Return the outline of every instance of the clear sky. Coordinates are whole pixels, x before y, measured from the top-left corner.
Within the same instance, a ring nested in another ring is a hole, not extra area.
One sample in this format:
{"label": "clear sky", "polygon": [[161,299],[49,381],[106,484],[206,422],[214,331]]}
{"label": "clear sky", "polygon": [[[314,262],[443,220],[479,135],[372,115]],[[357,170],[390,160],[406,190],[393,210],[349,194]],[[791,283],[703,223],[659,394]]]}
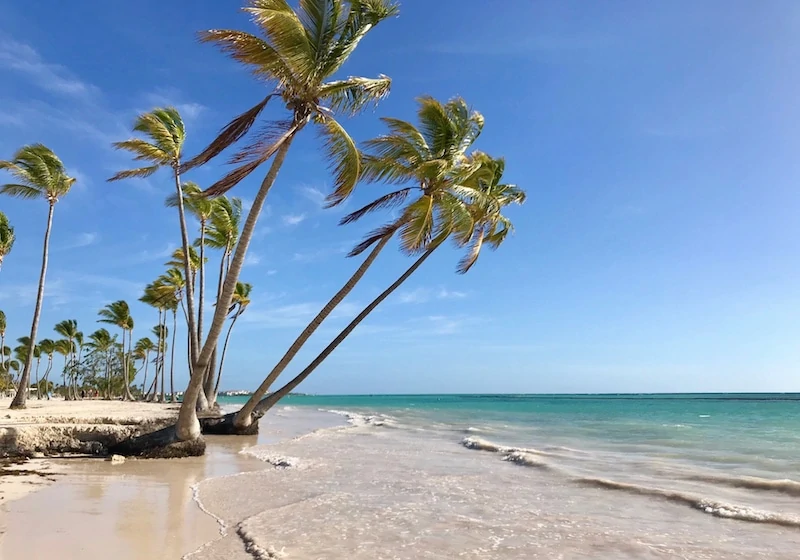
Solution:
{"label": "clear sky", "polygon": [[[497,253],[486,252],[468,276],[453,273],[459,254],[449,249],[434,257],[333,354],[299,390],[332,393],[431,392],[587,392],[800,390],[800,258],[798,122],[800,115],[800,5],[793,1],[682,1],[661,3],[404,0],[400,16],[379,26],[361,45],[342,74],[393,77],[393,94],[375,110],[345,124],[359,142],[380,133],[379,116],[414,119],[415,95],[462,96],[487,118],[478,148],[507,158],[506,179],[528,190],[527,205],[509,212],[518,230]],[[0,0],[0,158],[8,158],[23,144],[42,141],[58,153],[79,182],[56,209],[40,339],[61,319],[74,318],[86,334],[97,328],[96,311],[106,303],[123,298],[132,303],[139,337],[156,322],[156,312],[136,301],[178,242],[177,217],[162,204],[172,185],[166,172],[144,181],[108,184],[105,179],[131,162],[109,144],[128,137],[136,113],[169,103],[179,107],[188,123],[188,152],[195,153],[231,118],[264,97],[264,86],[211,46],[197,43],[195,31],[212,28],[254,29],[236,1],[40,2],[35,10],[20,0]],[[311,131],[295,145],[269,199],[241,279],[254,284],[253,303],[233,333],[223,388],[253,388],[307,322],[359,263],[343,255],[373,224],[335,226],[343,210],[323,210],[320,203],[331,181]],[[0,307],[7,313],[11,339],[28,332],[35,293],[47,204],[2,198],[0,206],[17,228],[18,243],[0,271]],[[385,254],[334,316],[321,328],[287,373],[297,373],[363,305],[392,281],[411,261],[394,250]],[[223,160],[192,173],[191,179],[206,187],[225,171]],[[260,178],[253,176],[232,193],[251,200]],[[383,190],[382,186],[364,186],[349,208]]]}

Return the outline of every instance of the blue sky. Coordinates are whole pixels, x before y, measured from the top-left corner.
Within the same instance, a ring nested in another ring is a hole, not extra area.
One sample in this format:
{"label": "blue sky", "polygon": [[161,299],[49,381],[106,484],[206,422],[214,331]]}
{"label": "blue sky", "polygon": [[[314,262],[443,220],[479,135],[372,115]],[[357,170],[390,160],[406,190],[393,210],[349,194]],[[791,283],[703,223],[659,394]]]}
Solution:
{"label": "blue sky", "polygon": [[[371,32],[342,73],[394,78],[393,93],[379,108],[345,124],[359,142],[380,133],[379,115],[413,119],[415,95],[462,96],[487,118],[478,148],[507,158],[506,179],[528,190],[527,205],[509,212],[518,231],[497,253],[486,253],[466,277],[453,273],[459,254],[449,249],[434,257],[388,301],[300,388],[304,391],[334,393],[429,392],[557,392],[798,390],[800,254],[798,128],[800,88],[798,25],[800,6],[792,2],[673,2],[661,4],[509,1],[493,3],[405,0],[399,16]],[[132,303],[139,337],[157,321],[155,311],[135,301],[178,243],[177,217],[162,204],[170,189],[170,176],[161,173],[145,181],[109,184],[104,180],[130,161],[109,144],[127,137],[135,114],[166,103],[178,106],[187,121],[189,153],[195,153],[232,117],[264,97],[264,86],[212,47],[195,41],[196,30],[224,27],[254,30],[237,1],[155,2],[46,2],[34,12],[18,1],[0,0],[0,157],[7,158],[22,144],[42,141],[58,153],[79,182],[57,206],[40,338],[51,334],[56,321],[75,317],[86,334],[97,328],[96,311],[120,297]],[[269,199],[241,279],[254,284],[253,303],[234,332],[223,387],[251,388],[358,263],[343,255],[372,225],[335,226],[343,211],[320,208],[331,180],[312,132],[295,145]],[[2,198],[0,206],[17,228],[18,243],[0,271],[0,306],[8,315],[10,338],[27,334],[35,293],[46,204]],[[384,255],[288,370],[293,375],[363,306],[411,262],[394,250]],[[191,179],[206,186],[225,173],[223,160],[192,173]],[[251,200],[260,178],[239,184],[234,194]],[[349,208],[384,190],[379,186],[364,186]]]}

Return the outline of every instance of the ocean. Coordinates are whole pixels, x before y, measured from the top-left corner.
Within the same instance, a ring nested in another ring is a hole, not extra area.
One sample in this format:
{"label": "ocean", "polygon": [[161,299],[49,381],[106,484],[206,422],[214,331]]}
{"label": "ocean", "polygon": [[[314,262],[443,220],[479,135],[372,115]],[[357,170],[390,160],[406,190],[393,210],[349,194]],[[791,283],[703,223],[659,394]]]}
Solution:
{"label": "ocean", "polygon": [[[250,453],[279,468],[245,476],[263,476],[270,491],[261,498],[262,512],[249,518],[241,530],[265,546],[297,551],[291,558],[748,558],[799,558],[800,545],[800,394],[663,394],[655,395],[447,395],[289,396],[269,413],[281,417],[313,418],[334,413],[349,421],[346,427],[325,428],[304,437],[254,447]],[[245,397],[221,399],[223,407],[233,410]]]}

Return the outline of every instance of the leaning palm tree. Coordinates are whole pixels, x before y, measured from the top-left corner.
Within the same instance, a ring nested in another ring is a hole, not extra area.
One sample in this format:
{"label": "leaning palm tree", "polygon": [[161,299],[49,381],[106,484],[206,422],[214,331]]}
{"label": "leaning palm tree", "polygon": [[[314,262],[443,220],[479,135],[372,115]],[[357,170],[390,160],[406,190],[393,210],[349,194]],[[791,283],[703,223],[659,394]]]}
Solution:
{"label": "leaning palm tree", "polygon": [[[124,385],[123,400],[134,400],[130,390],[129,365],[130,360],[129,355],[131,348],[132,331],[134,327],[133,319],[130,314],[130,310],[127,302],[123,300],[119,300],[108,305],[104,308],[98,311],[98,315],[101,317],[98,322],[110,324],[117,326],[122,330],[122,364]],[[126,334],[128,338],[128,353],[126,353]]]}
{"label": "leaning palm tree", "polygon": [[[482,114],[471,110],[463,99],[457,98],[443,104],[429,96],[418,99],[419,128],[408,122],[388,118],[382,119],[387,126],[389,133],[366,143],[367,154],[363,158],[363,179],[370,181],[385,181],[406,186],[379,198],[344,218],[341,223],[350,223],[376,210],[393,207],[405,203],[414,192],[420,195],[400,213],[399,218],[373,232],[352,254],[357,254],[374,245],[370,253],[355,272],[299,335],[237,415],[236,426],[243,430],[250,425],[251,416],[257,404],[321,324],[355,287],[393,236],[399,231],[403,251],[413,252],[430,239],[437,209],[448,207],[461,210],[463,198],[477,199],[481,194],[475,187],[474,175],[480,171],[480,164],[467,158],[467,153],[482,131],[484,120]],[[471,232],[468,224],[462,231]],[[469,218],[462,210],[461,218]]]}
{"label": "leaning palm tree", "polygon": [[45,199],[48,203],[49,209],[44,239],[41,269],[36,300],[30,334],[29,346],[22,372],[20,386],[11,404],[11,408],[24,408],[27,398],[33,355],[33,349],[36,339],[44,294],[51,231],[54,207],[59,198],[67,194],[76,180],[67,175],[64,165],[50,149],[41,144],[33,144],[20,149],[11,161],[0,161],[0,170],[7,170],[17,182],[0,186],[0,193],[26,199]]}
{"label": "leaning palm tree", "polygon": [[459,226],[467,222],[462,220],[458,209],[454,220],[443,211],[439,223],[434,223],[433,229],[435,233],[429,243],[415,250],[422,253],[404,273],[360,312],[307,367],[285,385],[262,400],[255,408],[254,415],[260,417],[307,378],[381,302],[387,298],[415,272],[429,256],[449,238],[453,238],[459,246],[468,246],[467,254],[458,262],[457,271],[460,275],[468,272],[477,260],[484,245],[488,245],[493,249],[498,248],[513,230],[512,222],[501,213],[508,204],[522,204],[525,199],[525,192],[515,186],[500,183],[505,165],[502,159],[494,160],[483,154],[476,154],[473,159],[479,161],[484,167],[485,173],[480,173],[476,178],[484,195],[476,200],[465,201],[472,223],[472,232],[466,240]]}
{"label": "leaning palm tree", "polygon": [[[185,214],[183,190],[181,182],[181,162],[183,146],[186,136],[185,126],[179,112],[173,107],[155,109],[138,117],[134,124],[134,130],[145,136],[147,140],[136,138],[113,144],[116,148],[131,152],[134,156],[134,160],[148,162],[148,166],[119,172],[108,180],[113,181],[131,178],[144,178],[150,176],[163,167],[170,167],[173,175],[180,226],[183,261],[181,267],[187,278],[191,278],[189,255],[190,244]],[[192,355],[198,352],[199,340],[195,323],[193,286],[188,286],[186,293],[188,311],[187,320],[192,342],[189,350]]]}
{"label": "leaning palm tree", "polygon": [[6,216],[3,212],[0,212],[0,269],[2,266],[3,260],[10,252],[13,246],[15,239],[14,228],[10,225]]}
{"label": "leaning palm tree", "polygon": [[252,289],[252,284],[239,282],[236,289],[229,312],[231,315],[231,322],[226,335],[222,350],[219,367],[219,370],[213,392],[214,400],[218,392],[228,345],[231,333],[234,326],[239,317],[243,314],[247,307],[251,303],[250,296]]}
{"label": "leaning palm tree", "polygon": [[179,440],[195,439],[201,434],[194,406],[204,382],[203,376],[218,342],[254,230],[267,196],[276,179],[292,142],[301,131],[310,124],[316,125],[324,139],[334,172],[333,191],[328,199],[331,205],[342,202],[351,193],[359,179],[360,163],[356,145],[336,118],[341,115],[354,115],[386,96],[392,81],[384,75],[374,79],[355,77],[331,80],[340,70],[368,32],[382,21],[397,13],[397,6],[389,0],[303,0],[295,11],[286,0],[249,0],[247,8],[262,36],[234,30],[212,30],[201,33],[201,41],[214,43],[235,60],[250,67],[257,78],[276,85],[274,90],[253,107],[230,122],[209,146],[184,166],[184,170],[204,164],[246,135],[271,98],[280,98],[289,113],[286,120],[268,123],[254,140],[233,156],[234,169],[204,192],[208,195],[219,197],[267,161],[272,160],[245,221],[205,342],[196,359],[180,412],[177,433]]}
{"label": "leaning palm tree", "polygon": [[[143,337],[137,341],[134,347],[134,355],[137,359],[141,359],[144,364],[144,370],[142,386],[142,395],[145,394],[146,383],[148,371],[149,356],[152,351],[156,349],[156,346],[149,337]],[[156,367],[156,376],[158,371]]]}
{"label": "leaning palm tree", "polygon": [[[0,351],[5,347],[5,337],[7,325],[6,315],[5,315],[4,311],[0,310]],[[2,357],[0,355],[0,360]]]}

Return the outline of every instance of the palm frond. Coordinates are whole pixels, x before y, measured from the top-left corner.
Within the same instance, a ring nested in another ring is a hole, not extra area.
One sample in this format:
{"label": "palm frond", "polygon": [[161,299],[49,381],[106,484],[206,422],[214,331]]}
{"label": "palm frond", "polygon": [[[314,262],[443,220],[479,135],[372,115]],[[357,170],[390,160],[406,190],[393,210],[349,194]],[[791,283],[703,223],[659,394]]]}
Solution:
{"label": "palm frond", "polygon": [[351,213],[343,217],[338,224],[343,225],[348,224],[358,220],[369,213],[382,209],[392,208],[398,206],[404,202],[412,190],[411,188],[407,188],[389,193],[380,197],[374,201]]}
{"label": "palm frond", "polygon": [[315,67],[315,53],[309,41],[302,23],[298,16],[286,0],[250,0],[250,5],[244,10],[252,15],[254,21],[261,29],[273,47],[280,55],[287,67],[291,69],[293,74],[302,77],[306,80],[312,77]]}
{"label": "palm frond", "polygon": [[351,257],[359,255],[374,244],[388,235],[393,235],[397,230],[401,222],[397,221],[380,227],[371,232],[358,244],[346,256]]}
{"label": "palm frond", "polygon": [[132,169],[119,172],[106,180],[112,182],[125,179],[136,178],[145,178],[150,176],[157,172],[160,166],[154,166]]}
{"label": "palm frond", "polygon": [[174,134],[174,130],[170,130],[173,123],[171,119],[171,112],[164,109],[155,109],[154,111],[140,115],[134,123],[133,130],[145,134],[154,140],[159,149],[173,158],[179,157],[180,149],[179,139]]}
{"label": "palm frond", "polygon": [[326,118],[321,125],[321,134],[325,139],[327,154],[335,175],[333,189],[326,199],[326,207],[331,207],[339,204],[349,197],[359,180],[361,172],[361,157],[355,143],[342,126],[334,118]]}
{"label": "palm frond", "polygon": [[41,197],[45,194],[42,191],[32,186],[17,184],[7,184],[0,187],[0,194],[5,194],[13,197],[25,199],[33,199]]}
{"label": "palm frond", "polygon": [[341,2],[334,0],[300,0],[298,16],[304,27],[306,36],[314,54],[316,67],[321,67],[329,54],[335,37],[341,26]]}
{"label": "palm frond", "polygon": [[343,25],[336,44],[332,46],[331,51],[326,59],[326,64],[324,70],[324,76],[330,76],[337,72],[346,61],[369,31],[382,21],[397,14],[399,10],[396,3],[385,0],[347,0],[350,7],[346,21]]}
{"label": "palm frond", "polygon": [[414,254],[424,249],[431,240],[434,228],[434,213],[435,209],[433,196],[422,196],[416,201],[409,205],[401,218],[402,224],[400,230],[401,250],[408,254]]}
{"label": "palm frond", "polygon": [[181,166],[181,172],[185,172],[206,163],[244,136],[248,132],[270,100],[276,94],[270,94],[259,103],[247,111],[239,115],[226,125],[215,139],[199,154]]}
{"label": "palm frond", "polygon": [[158,146],[141,139],[134,138],[124,141],[116,142],[112,144],[115,149],[129,151],[135,155],[134,160],[139,161],[149,161],[161,165],[169,164],[171,160],[170,155],[164,151]]}
{"label": "palm frond", "polygon": [[252,67],[251,71],[258,77],[277,81],[279,85],[289,85],[293,83],[292,73],[278,52],[264,40],[254,35],[244,32],[233,30],[209,30],[199,33],[199,38],[201,42],[216,44],[222,51],[238,62]]}
{"label": "palm frond", "polygon": [[350,77],[346,79],[327,83],[322,86],[319,92],[319,97],[327,102],[330,107],[334,112],[355,115],[371,104],[375,105],[389,94],[392,81],[388,76],[382,75],[374,79],[359,77]]}

